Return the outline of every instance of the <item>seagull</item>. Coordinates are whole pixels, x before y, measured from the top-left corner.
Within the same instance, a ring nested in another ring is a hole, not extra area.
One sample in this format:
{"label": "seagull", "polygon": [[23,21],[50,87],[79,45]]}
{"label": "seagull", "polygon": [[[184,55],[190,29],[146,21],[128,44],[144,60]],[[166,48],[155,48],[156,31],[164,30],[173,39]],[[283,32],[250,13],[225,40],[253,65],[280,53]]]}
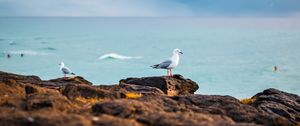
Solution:
{"label": "seagull", "polygon": [[172,69],[177,67],[179,63],[179,54],[183,54],[181,50],[177,48],[178,49],[174,49],[173,52],[173,54],[171,58],[160,63],[160,64],[153,65],[150,67],[157,69],[167,69],[167,76],[173,76],[172,73]]}
{"label": "seagull", "polygon": [[65,66],[63,62],[61,62],[60,65],[59,63],[60,69],[64,75],[65,78],[67,74],[71,74],[74,75],[76,74],[72,72],[69,68]]}

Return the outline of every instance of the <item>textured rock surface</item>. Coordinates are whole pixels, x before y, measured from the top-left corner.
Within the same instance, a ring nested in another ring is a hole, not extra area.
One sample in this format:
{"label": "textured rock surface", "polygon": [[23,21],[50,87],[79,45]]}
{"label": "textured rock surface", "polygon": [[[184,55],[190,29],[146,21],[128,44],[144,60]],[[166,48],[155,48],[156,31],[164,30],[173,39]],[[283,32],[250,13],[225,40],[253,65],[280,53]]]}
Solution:
{"label": "textured rock surface", "polygon": [[[299,124],[299,105],[300,99],[298,95],[286,93],[275,89],[268,89],[252,97],[253,101],[248,104],[244,104],[237,99],[231,96],[205,95],[193,94],[198,87],[196,83],[177,75],[173,78],[161,77],[151,77],[121,80],[119,85],[102,85],[94,86],[88,81],[81,77],[70,78],[66,79],[60,78],[47,81],[42,80],[35,76],[25,76],[1,72],[0,73],[0,125],[7,126],[18,126],[22,125],[41,126],[76,126],[96,126],[100,125],[107,126],[116,125],[135,126],[168,125],[213,126],[222,126],[226,125],[233,126],[255,126],[259,125],[276,126],[293,126]],[[175,92],[170,96],[166,95],[171,88]],[[139,95],[132,97],[128,97],[129,93]],[[161,88],[167,86],[174,86],[170,88]],[[131,84],[136,82],[140,84]],[[160,82],[155,84],[151,82]],[[162,83],[163,86],[157,86]]]}
{"label": "textured rock surface", "polygon": [[255,108],[251,106],[242,104],[241,103],[240,101],[230,96],[207,95],[194,95],[192,96],[181,96],[173,97],[172,99],[176,100],[179,104],[186,106],[188,110],[192,110],[194,112],[205,113],[221,115],[229,117],[236,122],[243,122],[260,124],[267,125],[294,125],[284,118],[279,117],[271,114],[266,114],[262,113]]}
{"label": "textured rock surface", "polygon": [[81,84],[92,85],[92,83],[86,80],[82,77],[81,76],[77,76],[73,78],[59,78],[46,81],[48,82],[52,82],[56,84],[61,84],[65,85],[70,84]]}
{"label": "textured rock surface", "polygon": [[183,76],[179,75],[175,75],[172,77],[163,76],[159,77],[152,77],[134,78],[128,78],[119,82],[121,82],[129,84],[133,84],[137,85],[146,86],[155,87],[163,91],[163,92],[169,96],[183,95],[188,94],[192,94],[196,91],[197,91],[199,87],[197,83],[189,79],[185,79]]}
{"label": "textured rock surface", "polygon": [[252,99],[256,99],[255,100],[251,105],[258,109],[259,111],[273,115],[274,115],[285,118],[294,123],[300,122],[300,97],[296,95],[288,93],[283,92],[276,89],[267,89],[262,92],[255,95]]}
{"label": "textured rock surface", "polygon": [[[147,125],[197,125],[201,124],[222,125],[220,124],[232,125],[237,124],[229,118],[225,116],[216,115],[210,114],[204,114],[191,112],[187,110],[181,111],[176,111],[177,106],[176,101],[173,101],[170,99],[162,97],[158,97],[165,100],[150,100],[150,98],[136,100],[124,99],[119,99],[108,102],[102,103],[97,104],[92,107],[92,110],[96,115],[101,114],[106,114],[122,118],[129,119],[133,119],[142,124]],[[167,107],[165,106],[169,102],[175,102]]]}

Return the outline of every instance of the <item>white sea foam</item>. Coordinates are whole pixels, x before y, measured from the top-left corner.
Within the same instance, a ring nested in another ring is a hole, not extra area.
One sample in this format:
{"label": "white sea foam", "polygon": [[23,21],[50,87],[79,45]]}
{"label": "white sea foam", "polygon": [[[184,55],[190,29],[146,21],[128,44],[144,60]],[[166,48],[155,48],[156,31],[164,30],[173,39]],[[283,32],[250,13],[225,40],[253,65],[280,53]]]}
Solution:
{"label": "white sea foam", "polygon": [[132,59],[140,59],[143,57],[139,56],[126,56],[115,53],[108,53],[103,55],[99,57],[98,56],[98,60],[111,59],[125,60]]}
{"label": "white sea foam", "polygon": [[15,45],[18,44],[14,41],[11,41],[10,40],[9,45]]}
{"label": "white sea foam", "polygon": [[3,52],[7,54],[18,55],[22,54],[27,55],[48,55],[48,53],[34,51],[32,50],[13,50],[9,51]]}

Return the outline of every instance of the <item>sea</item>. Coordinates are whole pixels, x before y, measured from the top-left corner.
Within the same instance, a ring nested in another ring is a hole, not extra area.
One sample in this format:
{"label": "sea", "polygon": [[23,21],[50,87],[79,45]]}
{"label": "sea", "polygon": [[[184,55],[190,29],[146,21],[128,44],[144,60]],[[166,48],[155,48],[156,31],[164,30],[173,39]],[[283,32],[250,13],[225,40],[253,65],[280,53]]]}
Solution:
{"label": "sea", "polygon": [[[59,69],[59,63],[63,62],[77,75],[82,76],[96,85],[102,85],[117,84],[120,79],[131,77],[163,76],[167,74],[166,70],[152,69],[150,66],[161,62],[169,58],[172,54],[173,49],[178,48],[185,54],[180,56],[180,64],[173,70],[175,74],[180,74],[195,81],[200,85],[197,94],[229,95],[238,98],[248,98],[268,88],[274,88],[300,95],[300,18],[286,17],[223,17],[219,18],[193,17],[0,17],[0,71],[29,75],[36,75],[46,80],[64,76]],[[276,65],[277,70],[273,71]]]}

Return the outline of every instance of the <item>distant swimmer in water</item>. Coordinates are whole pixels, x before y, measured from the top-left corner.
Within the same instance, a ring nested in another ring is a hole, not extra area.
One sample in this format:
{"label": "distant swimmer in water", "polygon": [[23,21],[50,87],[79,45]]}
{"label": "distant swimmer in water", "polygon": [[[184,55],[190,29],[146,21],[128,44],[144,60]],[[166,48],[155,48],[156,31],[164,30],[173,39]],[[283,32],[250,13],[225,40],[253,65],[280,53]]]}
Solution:
{"label": "distant swimmer in water", "polygon": [[25,55],[22,53],[19,55],[22,57]]}
{"label": "distant swimmer in water", "polygon": [[276,66],[274,66],[273,69],[274,72],[277,72],[278,71],[278,67]]}
{"label": "distant swimmer in water", "polygon": [[10,58],[12,56],[9,54],[7,54],[7,58]]}

